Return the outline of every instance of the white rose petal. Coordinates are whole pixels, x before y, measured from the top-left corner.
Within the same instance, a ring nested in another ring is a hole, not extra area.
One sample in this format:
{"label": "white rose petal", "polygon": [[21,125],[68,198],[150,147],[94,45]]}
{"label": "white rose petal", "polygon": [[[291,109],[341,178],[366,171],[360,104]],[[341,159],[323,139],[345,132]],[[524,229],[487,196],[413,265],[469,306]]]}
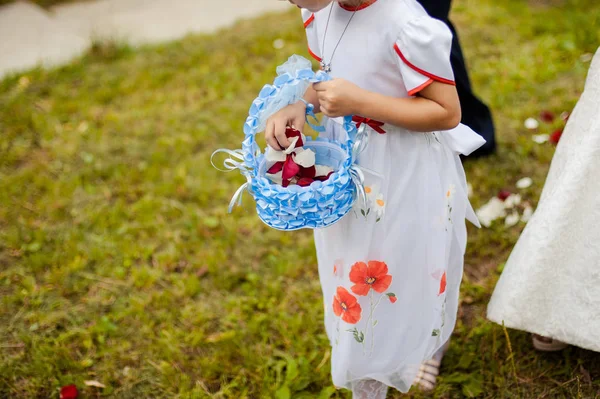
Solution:
{"label": "white rose petal", "polygon": [[543,144],[549,141],[549,135],[547,134],[540,134],[538,135],[533,135],[532,138],[533,141],[538,144]]}
{"label": "white rose petal", "polygon": [[282,49],[285,45],[285,41],[282,39],[275,39],[273,43],[273,47],[276,49]]}
{"label": "white rose petal", "polygon": [[315,165],[316,171],[316,175],[317,177],[330,175],[328,174],[332,172],[333,172],[333,168],[330,167],[325,165]]}
{"label": "white rose petal", "polygon": [[483,226],[490,227],[493,221],[506,216],[505,203],[497,197],[493,197],[484,205],[476,212],[478,218]]}
{"label": "white rose petal", "polygon": [[298,142],[299,138],[300,137],[295,137],[291,139],[290,144],[283,152],[285,155],[292,153],[296,148],[296,143]]}
{"label": "white rose petal", "polygon": [[593,54],[589,53],[585,53],[580,56],[580,61],[584,63],[586,63],[590,62],[593,58]]}
{"label": "white rose petal", "polygon": [[504,205],[505,209],[510,209],[521,204],[522,198],[520,194],[512,194],[504,200]]}
{"label": "white rose petal", "polygon": [[526,128],[530,130],[534,130],[538,128],[539,126],[539,122],[534,118],[530,118],[526,119],[524,124]]}
{"label": "white rose petal", "polygon": [[521,219],[521,221],[527,223],[531,218],[533,214],[533,209],[531,206],[527,206],[524,210]]}
{"label": "white rose petal", "polygon": [[515,211],[513,213],[506,217],[505,221],[505,225],[508,227],[510,227],[515,226],[520,220],[519,212]]}
{"label": "white rose petal", "polygon": [[529,187],[533,184],[533,180],[531,178],[527,177],[521,179],[516,183],[516,187],[520,189],[525,189]]}
{"label": "white rose petal", "polygon": [[311,149],[298,148],[295,152],[294,157],[294,161],[299,165],[306,168],[310,167],[315,165],[316,159],[315,154]]}
{"label": "white rose petal", "polygon": [[282,172],[284,171],[279,171],[278,173],[272,174],[266,173],[266,177],[274,183],[281,185],[282,185]]}
{"label": "white rose petal", "polygon": [[286,155],[283,151],[279,151],[272,148],[272,147],[268,146],[265,152],[265,160],[269,163],[284,162],[286,159]]}

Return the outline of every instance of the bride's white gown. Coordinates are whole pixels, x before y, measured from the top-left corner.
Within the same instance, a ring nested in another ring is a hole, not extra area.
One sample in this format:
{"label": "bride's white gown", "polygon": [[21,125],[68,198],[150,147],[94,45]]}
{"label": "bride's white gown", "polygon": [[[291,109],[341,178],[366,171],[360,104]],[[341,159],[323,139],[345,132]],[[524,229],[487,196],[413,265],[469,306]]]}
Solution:
{"label": "bride's white gown", "polygon": [[523,330],[559,340],[576,346],[600,352],[600,48],[592,61],[584,92],[568,122],[554,157],[538,208],[516,245],[497,285],[488,308],[488,319],[498,323],[504,323],[507,327]]}

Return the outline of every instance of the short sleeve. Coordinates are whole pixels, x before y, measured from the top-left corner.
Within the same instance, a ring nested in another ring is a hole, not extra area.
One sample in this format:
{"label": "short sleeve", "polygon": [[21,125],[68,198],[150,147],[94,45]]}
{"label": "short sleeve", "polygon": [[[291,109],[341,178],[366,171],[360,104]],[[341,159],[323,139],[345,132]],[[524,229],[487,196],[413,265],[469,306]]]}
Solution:
{"label": "short sleeve", "polygon": [[321,60],[320,54],[320,50],[318,44],[318,36],[316,28],[315,18],[315,14],[305,9],[302,9],[301,12],[308,43],[308,51],[311,56],[315,59],[320,62]]}
{"label": "short sleeve", "polygon": [[455,85],[454,76],[450,60],[450,55],[452,43],[452,34],[448,27],[441,21],[427,16],[423,16],[408,21],[402,25],[393,49],[398,57],[398,63],[408,94],[414,95],[436,81],[447,84]]}

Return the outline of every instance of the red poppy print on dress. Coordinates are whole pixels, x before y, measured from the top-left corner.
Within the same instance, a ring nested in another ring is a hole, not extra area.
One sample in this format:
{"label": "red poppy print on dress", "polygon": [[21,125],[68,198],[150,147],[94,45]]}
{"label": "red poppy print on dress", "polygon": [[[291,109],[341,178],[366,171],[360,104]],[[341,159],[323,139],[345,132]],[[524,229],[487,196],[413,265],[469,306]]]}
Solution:
{"label": "red poppy print on dress", "polygon": [[392,276],[388,274],[388,268],[386,263],[377,261],[369,261],[367,265],[363,262],[358,262],[353,265],[350,272],[349,278],[355,285],[351,287],[352,292],[361,296],[366,296],[371,288],[378,293],[382,293],[389,288],[392,281]]}
{"label": "red poppy print on dress", "polygon": [[441,295],[446,292],[447,278],[446,272],[444,272],[440,280],[440,286],[438,295]]}
{"label": "red poppy print on dress", "polygon": [[343,287],[339,286],[337,289],[336,294],[333,299],[333,311],[336,316],[341,316],[342,320],[350,324],[356,324],[361,318],[362,309],[356,298]]}

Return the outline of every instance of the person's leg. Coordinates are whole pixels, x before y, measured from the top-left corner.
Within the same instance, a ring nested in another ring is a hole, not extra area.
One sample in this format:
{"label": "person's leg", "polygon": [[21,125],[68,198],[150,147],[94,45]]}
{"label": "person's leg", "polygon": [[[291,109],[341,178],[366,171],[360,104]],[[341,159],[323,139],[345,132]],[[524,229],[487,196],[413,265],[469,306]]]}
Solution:
{"label": "person's leg", "polygon": [[352,383],[352,399],[385,399],[387,395],[388,386],[378,381],[374,380],[360,380]]}
{"label": "person's leg", "polygon": [[430,391],[434,389],[440,372],[440,369],[443,358],[449,347],[449,341],[438,350],[432,359],[422,364],[415,380],[413,384],[423,391]]}
{"label": "person's leg", "polygon": [[447,24],[453,34],[453,40],[451,54],[451,62],[454,72],[458,95],[461,103],[462,113],[462,122],[486,139],[486,144],[470,156],[475,157],[489,154],[494,152],[496,147],[494,126],[491,113],[488,107],[473,94],[464,58],[457,33],[453,25],[449,20],[449,14],[451,6],[451,0],[418,0],[432,17],[441,20]]}

